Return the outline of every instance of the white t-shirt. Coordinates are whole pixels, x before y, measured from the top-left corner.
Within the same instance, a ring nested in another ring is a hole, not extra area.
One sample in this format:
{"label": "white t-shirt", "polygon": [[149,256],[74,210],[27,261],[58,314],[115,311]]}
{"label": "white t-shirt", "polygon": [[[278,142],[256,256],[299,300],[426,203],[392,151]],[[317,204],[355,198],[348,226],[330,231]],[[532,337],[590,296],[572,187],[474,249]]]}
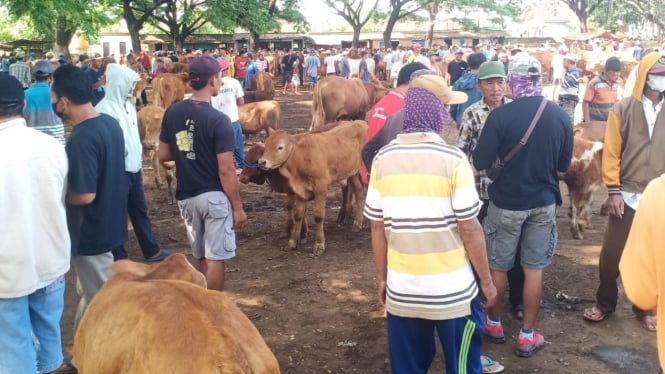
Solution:
{"label": "white t-shirt", "polygon": [[69,270],[71,247],[64,205],[68,167],[68,162],[65,150],[61,143],[51,136],[27,127],[23,118],[18,118],[0,124],[0,208],[0,238],[0,298],[5,299],[23,297],[51,283]]}
{"label": "white t-shirt", "polygon": [[221,87],[217,96],[212,97],[211,102],[212,106],[225,114],[230,118],[231,122],[235,122],[239,121],[239,115],[237,101],[240,98],[244,97],[244,92],[238,80],[231,77],[226,76],[222,78],[223,85]]}
{"label": "white t-shirt", "polygon": [[335,67],[335,63],[336,59],[335,56],[327,56],[324,61],[324,62],[326,65],[326,73],[329,74],[333,74],[336,72]]}

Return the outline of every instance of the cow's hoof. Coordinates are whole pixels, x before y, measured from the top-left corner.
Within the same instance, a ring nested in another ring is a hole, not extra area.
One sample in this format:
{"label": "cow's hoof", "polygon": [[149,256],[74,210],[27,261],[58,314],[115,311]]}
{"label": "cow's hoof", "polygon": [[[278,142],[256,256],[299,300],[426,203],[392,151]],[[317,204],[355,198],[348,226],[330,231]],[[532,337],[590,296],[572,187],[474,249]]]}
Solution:
{"label": "cow's hoof", "polygon": [[360,232],[362,229],[362,224],[360,224],[354,223],[352,227],[352,232]]}
{"label": "cow's hoof", "polygon": [[572,235],[573,239],[582,240],[583,238],[583,237],[579,229],[571,228]]}
{"label": "cow's hoof", "polygon": [[318,256],[324,253],[325,251],[325,247],[324,243],[316,243],[314,249],[313,254],[314,256]]}
{"label": "cow's hoof", "polygon": [[299,243],[302,244],[306,244],[307,242],[307,237],[305,236],[303,237],[301,237]]}
{"label": "cow's hoof", "polygon": [[297,245],[296,241],[292,239],[290,239],[288,243],[288,247],[291,249],[296,249]]}

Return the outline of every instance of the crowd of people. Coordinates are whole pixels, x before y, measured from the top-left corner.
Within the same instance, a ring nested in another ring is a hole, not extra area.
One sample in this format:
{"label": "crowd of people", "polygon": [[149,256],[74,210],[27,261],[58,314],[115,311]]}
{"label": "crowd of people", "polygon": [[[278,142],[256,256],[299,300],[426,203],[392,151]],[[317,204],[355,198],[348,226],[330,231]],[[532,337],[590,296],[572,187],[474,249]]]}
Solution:
{"label": "crowd of people", "polygon": [[[370,109],[362,178],[368,187],[364,214],[371,222],[371,243],[377,274],[379,301],[387,310],[388,351],[393,372],[426,373],[437,349],[432,334],[437,330],[449,373],[501,373],[505,367],[481,352],[483,339],[499,344],[505,343],[503,299],[508,292],[513,316],[522,321],[514,354],[531,358],[546,342],[536,327],[545,270],[551,263],[557,244],[556,214],[562,204],[559,177],[570,165],[574,145],[573,131],[580,81],[573,55],[561,53],[561,74],[554,77],[559,93],[555,103],[544,98],[542,64],[526,52],[513,49],[511,57],[500,48],[479,48],[469,53],[442,45],[425,52],[419,44],[385,51],[284,51],[269,59],[270,52],[197,51],[189,57],[188,67],[192,97],[166,109],[160,135],[159,160],[176,162],[176,195],[197,269],[205,275],[209,289],[224,290],[224,262],[236,255],[235,229],[244,227],[248,220],[238,191],[237,168],[245,164],[238,110],[252,76],[276,62],[285,88],[317,83],[322,71],[327,75],[352,76],[351,57],[361,57],[356,77],[369,81],[382,57],[394,88]],[[10,372],[71,373],[76,369],[63,358],[59,325],[64,306],[64,275],[73,265],[81,298],[75,319],[79,320],[88,304],[111,274],[111,263],[127,258],[128,216],[146,262],[157,262],[171,255],[155,241],[146,205],[136,110],[131,94],[142,73],[155,77],[166,72],[166,61],[176,62],[175,54],[142,52],[102,66],[102,55],[80,56],[76,64],[50,56],[27,64],[20,52],[0,77],[0,197],[6,239],[0,246],[2,274],[0,278],[0,331],[10,332],[0,337],[0,364]],[[641,56],[632,94],[621,99],[618,75],[623,68],[619,60],[610,56],[599,76],[590,81],[582,98],[583,120],[607,121],[603,158],[603,180],[608,188],[608,222],[599,262],[599,285],[595,305],[585,310],[584,319],[600,323],[615,311],[618,296],[617,281],[620,269],[633,309],[647,331],[657,331],[664,363],[665,332],[657,327],[658,291],[665,286],[659,265],[658,194],[664,189],[665,155],[660,154],[665,117],[661,115],[665,85],[665,53],[653,52]],[[442,129],[455,122],[461,133],[453,146],[441,138]],[[443,72],[438,65],[447,54],[455,56]],[[71,134],[65,139],[64,122],[72,126]]]}

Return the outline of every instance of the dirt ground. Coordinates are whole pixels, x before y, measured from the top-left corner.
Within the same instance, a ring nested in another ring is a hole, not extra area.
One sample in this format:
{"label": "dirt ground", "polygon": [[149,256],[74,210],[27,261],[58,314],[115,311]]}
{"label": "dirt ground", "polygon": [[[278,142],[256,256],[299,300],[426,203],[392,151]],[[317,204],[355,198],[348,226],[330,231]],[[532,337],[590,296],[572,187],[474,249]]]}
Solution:
{"label": "dirt ground", "polygon": [[[367,224],[360,233],[351,233],[350,224],[338,225],[335,219],[341,203],[339,186],[332,186],[327,203],[326,236],[326,252],[317,258],[312,256],[313,238],[296,250],[287,250],[284,229],[286,197],[271,193],[268,186],[241,185],[242,199],[250,221],[248,226],[237,233],[237,257],[227,263],[227,291],[257,327],[276,356],[284,373],[389,373],[385,321],[377,303],[374,267]],[[645,332],[633,315],[622,289],[617,313],[601,324],[589,324],[582,319],[582,310],[593,303],[597,281],[597,262],[606,219],[598,214],[605,191],[597,192],[593,206],[592,229],[584,232],[584,240],[572,240],[569,227],[567,190],[563,184],[564,204],[558,215],[559,243],[553,262],[544,274],[543,307],[540,312],[537,327],[544,335],[547,343],[543,350],[530,359],[517,358],[513,353],[519,325],[505,306],[504,321],[508,342],[503,345],[485,344],[484,351],[505,365],[507,373],[655,373],[657,369],[655,334]],[[175,252],[189,253],[189,247],[177,207],[168,205],[166,191],[157,189],[153,181],[153,173],[145,162],[145,187],[155,236],[162,247]],[[305,88],[300,94],[276,95],[282,106],[281,127],[291,132],[305,131],[309,127],[311,92]],[[65,348],[71,350],[73,316],[77,299],[71,271],[68,276],[65,314],[62,320]],[[131,231],[127,249],[132,259],[143,260],[135,237]],[[439,352],[430,373],[443,373],[442,357]]]}

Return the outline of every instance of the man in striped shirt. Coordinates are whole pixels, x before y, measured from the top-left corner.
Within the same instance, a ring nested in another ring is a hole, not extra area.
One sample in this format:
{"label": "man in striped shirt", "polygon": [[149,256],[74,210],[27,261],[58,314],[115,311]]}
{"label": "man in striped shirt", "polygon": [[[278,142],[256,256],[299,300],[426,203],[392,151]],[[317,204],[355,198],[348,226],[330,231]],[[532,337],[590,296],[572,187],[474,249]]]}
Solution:
{"label": "man in striped shirt", "polygon": [[620,61],[617,57],[612,56],[607,59],[604,70],[599,76],[592,79],[587,86],[584,96],[582,108],[583,110],[583,119],[585,122],[594,121],[599,121],[606,122],[610,112],[615,104],[620,98],[618,93],[622,91],[618,81],[623,67]]}
{"label": "man in striped shirt", "polygon": [[[427,373],[436,351],[433,335],[436,328],[445,356],[446,372],[451,373],[482,373],[482,367],[480,359],[483,329],[483,315],[479,287],[486,299],[486,306],[492,305],[497,292],[491,279],[481,226],[475,217],[481,208],[471,167],[462,151],[445,143],[439,135],[449,116],[437,92],[443,88],[424,76],[420,78],[432,84],[418,84],[406,91],[403,132],[392,142],[381,150],[374,159],[364,213],[371,220],[372,244],[377,273],[379,301],[386,307],[389,350],[392,371],[396,373]],[[447,95],[466,95],[448,90]],[[473,269],[479,279],[477,284]]]}
{"label": "man in striped shirt", "polygon": [[52,63],[46,60],[41,60],[36,62],[32,72],[36,82],[25,92],[25,98],[26,104],[23,115],[28,126],[45,133],[54,137],[64,146],[65,144],[64,128],[63,121],[54,112],[51,105],[50,86],[52,79],[52,75],[55,69]]}

